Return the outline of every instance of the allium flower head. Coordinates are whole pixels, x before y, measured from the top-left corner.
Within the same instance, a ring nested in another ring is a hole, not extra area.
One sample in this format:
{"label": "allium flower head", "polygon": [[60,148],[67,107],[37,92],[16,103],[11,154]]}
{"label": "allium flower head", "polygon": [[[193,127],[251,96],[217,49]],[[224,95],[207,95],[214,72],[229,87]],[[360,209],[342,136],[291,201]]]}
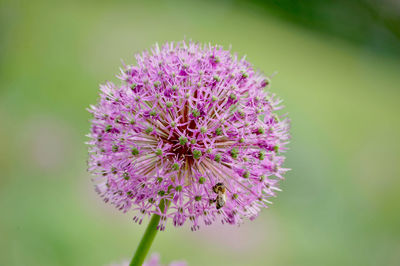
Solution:
{"label": "allium flower head", "polygon": [[191,224],[191,229],[196,231],[201,223],[208,225],[219,219],[222,223],[237,224],[246,218],[254,219],[262,207],[267,207],[270,198],[276,195],[278,181],[288,169],[282,167],[285,157],[281,155],[286,149],[289,137],[288,133],[289,123],[285,115],[279,115],[275,112],[282,108],[281,101],[267,89],[270,83],[269,79],[254,70],[251,64],[219,46],[205,45],[185,41],[177,43],[167,43],[160,48],[156,44],[151,50],[136,56],[137,65],[124,65],[118,77],[121,81],[120,86],[110,82],[100,86],[101,91],[99,103],[89,109],[94,114],[89,141],[90,148],[89,171],[98,176],[95,180],[97,191],[103,198],[125,212],[129,210],[135,210],[134,221],[142,223],[143,217],[154,213],[161,216],[159,229],[163,230],[167,221],[171,218],[175,226],[181,226],[188,220]]}

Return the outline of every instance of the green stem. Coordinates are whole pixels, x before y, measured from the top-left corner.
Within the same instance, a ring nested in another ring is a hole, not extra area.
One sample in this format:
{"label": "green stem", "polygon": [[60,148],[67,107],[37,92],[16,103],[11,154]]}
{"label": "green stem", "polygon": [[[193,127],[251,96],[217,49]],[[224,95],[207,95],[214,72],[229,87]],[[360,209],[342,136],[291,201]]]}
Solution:
{"label": "green stem", "polygon": [[[157,233],[157,227],[159,223],[161,217],[157,214],[153,214],[144,234],[134,255],[130,264],[130,266],[142,266],[143,263],[149,250],[154,239]],[[159,206],[162,213],[165,209],[169,204],[168,200],[166,205],[164,200],[162,200]]]}

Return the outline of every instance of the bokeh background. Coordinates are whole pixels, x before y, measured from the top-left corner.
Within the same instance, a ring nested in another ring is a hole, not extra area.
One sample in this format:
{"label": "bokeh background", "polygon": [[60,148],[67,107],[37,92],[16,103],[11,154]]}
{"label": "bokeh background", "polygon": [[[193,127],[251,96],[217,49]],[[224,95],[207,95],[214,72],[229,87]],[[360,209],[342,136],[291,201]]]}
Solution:
{"label": "bokeh background", "polygon": [[85,109],[97,100],[99,82],[114,80],[122,59],[133,64],[133,54],[146,49],[156,42],[186,39],[230,46],[268,75],[278,71],[272,82],[272,90],[282,97],[293,121],[291,149],[288,153],[286,166],[293,169],[281,184],[283,189],[269,210],[264,210],[258,219],[238,227],[214,225],[193,233],[188,227],[178,228],[171,226],[158,235],[152,249],[160,253],[164,263],[177,259],[184,259],[191,265],[400,265],[400,118],[400,2],[396,0],[334,0],[206,1],[92,1],[0,0],[0,265],[101,265],[131,257],[145,228],[132,222],[132,215],[121,213],[109,205],[103,203],[94,190],[86,167],[87,151],[85,134],[89,131],[89,114]]}

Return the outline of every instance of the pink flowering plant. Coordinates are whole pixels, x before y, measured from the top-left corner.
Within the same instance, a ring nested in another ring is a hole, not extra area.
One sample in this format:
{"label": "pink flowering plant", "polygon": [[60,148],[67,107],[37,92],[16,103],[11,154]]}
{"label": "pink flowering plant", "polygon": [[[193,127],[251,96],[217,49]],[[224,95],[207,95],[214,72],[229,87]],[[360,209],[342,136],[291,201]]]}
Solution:
{"label": "pink flowering plant", "polygon": [[[163,266],[160,261],[160,256],[156,253],[155,253],[150,256],[149,260],[145,261],[142,266]],[[173,261],[168,264],[168,266],[187,266],[187,263],[183,261]],[[129,266],[130,262],[129,260],[125,260],[119,263],[114,263],[107,265],[110,266]]]}
{"label": "pink flowering plant", "polygon": [[243,218],[254,219],[262,208],[266,207],[279,190],[278,183],[288,169],[283,167],[285,157],[281,154],[286,151],[289,138],[289,120],[285,114],[280,115],[276,112],[282,108],[281,100],[268,90],[270,80],[252,67],[250,63],[220,46],[205,45],[184,41],[176,43],[167,43],[160,47],[156,45],[149,51],[136,55],[136,65],[124,65],[117,77],[122,81],[119,85],[109,82],[100,86],[101,91],[99,103],[89,109],[93,116],[89,145],[89,171],[95,175],[96,191],[108,202],[125,212],[132,210],[134,214],[133,220],[140,224],[145,217],[152,216],[144,236],[130,265],[142,265],[157,230],[164,230],[169,220],[174,226],[181,226],[188,222],[192,230],[197,230],[202,225],[209,225],[217,221],[234,225],[242,223]]}

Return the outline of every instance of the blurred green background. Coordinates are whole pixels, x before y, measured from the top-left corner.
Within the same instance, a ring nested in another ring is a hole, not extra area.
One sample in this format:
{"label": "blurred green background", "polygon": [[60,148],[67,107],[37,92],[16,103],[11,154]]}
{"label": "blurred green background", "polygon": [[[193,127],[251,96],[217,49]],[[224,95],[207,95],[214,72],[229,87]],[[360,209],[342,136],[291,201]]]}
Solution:
{"label": "blurred green background", "polygon": [[184,259],[192,265],[400,265],[400,125],[399,121],[400,71],[400,5],[398,1],[351,0],[331,1],[191,1],[33,1],[1,0],[0,6],[0,265],[101,265],[131,257],[145,228],[132,222],[132,215],[121,213],[103,202],[94,191],[86,166],[87,148],[84,144],[89,127],[90,114],[84,109],[97,101],[99,83],[115,78],[122,59],[133,64],[133,55],[157,42],[187,39],[230,46],[267,74],[278,73],[272,80],[272,90],[283,98],[292,121],[292,140],[286,166],[293,169],[281,184],[283,190],[269,210],[264,210],[258,219],[238,227],[214,225],[193,233],[188,227],[175,228],[171,225],[157,237],[151,251],[159,252],[164,263],[177,259]]}

